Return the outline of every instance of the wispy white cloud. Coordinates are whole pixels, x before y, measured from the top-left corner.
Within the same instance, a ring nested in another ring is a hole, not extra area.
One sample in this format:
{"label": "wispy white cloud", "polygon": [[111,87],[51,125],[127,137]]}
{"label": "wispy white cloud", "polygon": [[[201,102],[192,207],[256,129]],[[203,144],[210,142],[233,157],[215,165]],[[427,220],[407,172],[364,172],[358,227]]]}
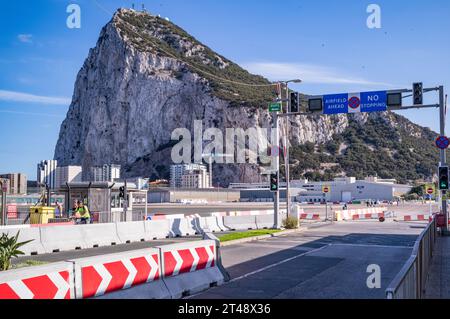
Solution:
{"label": "wispy white cloud", "polygon": [[248,63],[242,63],[242,66],[252,73],[260,74],[274,81],[301,78],[305,83],[318,84],[347,84],[367,86],[396,86],[391,84],[373,81],[357,76],[347,75],[350,73],[345,71],[313,64],[291,63],[265,62],[250,62]]}
{"label": "wispy white cloud", "polygon": [[19,115],[38,116],[52,117],[57,118],[64,118],[64,116],[62,115],[53,114],[45,113],[27,112],[17,111],[4,110],[0,110],[0,113],[14,114]]}
{"label": "wispy white cloud", "polygon": [[41,96],[20,92],[0,90],[0,100],[5,101],[32,103],[44,104],[53,105],[70,105],[72,99],[65,97],[57,97]]}
{"label": "wispy white cloud", "polygon": [[18,36],[18,40],[23,43],[31,43],[33,42],[32,37],[33,37],[32,34],[19,34]]}

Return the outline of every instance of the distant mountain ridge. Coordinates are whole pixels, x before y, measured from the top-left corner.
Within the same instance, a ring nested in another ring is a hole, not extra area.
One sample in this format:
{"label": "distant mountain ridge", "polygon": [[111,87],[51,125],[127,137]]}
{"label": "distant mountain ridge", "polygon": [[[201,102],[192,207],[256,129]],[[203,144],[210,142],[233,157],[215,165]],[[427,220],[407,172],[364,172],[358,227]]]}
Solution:
{"label": "distant mountain ridge", "polygon": [[[121,8],[102,30],[96,47],[92,49],[77,77],[72,103],[62,125],[54,157],[63,165],[83,165],[85,173],[90,166],[108,163],[122,164],[125,177],[146,176],[153,178],[168,178],[172,143],[171,134],[175,128],[188,128],[192,133],[194,120],[203,120],[204,127],[230,128],[271,127],[271,116],[266,106],[274,97],[273,87],[263,86],[271,83],[261,76],[251,74],[201,43],[173,23],[146,13]],[[433,175],[438,157],[433,141],[437,134],[412,123],[402,116],[389,112],[377,114],[344,115],[315,117],[302,116],[291,120],[292,170],[294,178],[306,176],[312,179],[330,178],[343,175],[362,177],[366,175],[377,175],[384,178],[396,178],[403,182],[426,178]],[[224,187],[231,182],[260,182],[264,180],[257,165],[239,164],[233,165],[215,165],[214,181]],[[247,83],[255,86],[240,85],[233,82]]]}

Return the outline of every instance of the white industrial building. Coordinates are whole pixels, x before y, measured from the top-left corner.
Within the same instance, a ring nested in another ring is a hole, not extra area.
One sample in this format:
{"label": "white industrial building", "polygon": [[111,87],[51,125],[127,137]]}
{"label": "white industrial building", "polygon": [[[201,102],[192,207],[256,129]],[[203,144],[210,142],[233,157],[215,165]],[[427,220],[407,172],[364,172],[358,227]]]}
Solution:
{"label": "white industrial building", "polygon": [[[372,200],[391,201],[400,196],[408,193],[412,188],[413,186],[397,184],[395,180],[385,180],[374,177],[369,177],[364,180],[357,180],[353,177],[347,178],[337,178],[333,181],[329,182],[313,182],[305,183],[301,182],[297,184],[294,180],[293,185],[300,186],[307,190],[296,199],[301,202],[320,202],[325,199],[330,202],[348,202],[356,200]],[[323,195],[323,186],[328,186],[330,190],[329,194]]]}
{"label": "white industrial building", "polygon": [[63,167],[57,167],[56,170],[56,188],[60,189],[62,185],[66,185],[66,183],[75,183],[82,182],[82,167],[80,166],[67,166]]}
{"label": "white industrial building", "polygon": [[[392,201],[394,199],[410,192],[412,186],[399,184],[394,180],[385,180],[374,177],[370,177],[363,180],[357,180],[352,176],[347,178],[338,178],[329,182],[310,182],[306,180],[295,180],[290,183],[291,190],[296,190],[295,192],[289,192],[297,202],[322,202],[326,200],[329,202],[348,202],[356,200],[370,200]],[[255,199],[261,198],[261,195],[257,195],[258,192],[265,194],[262,197],[267,197],[268,183],[258,183],[256,184],[231,184],[229,188],[241,190],[241,200],[246,200],[246,198],[251,201]],[[323,193],[323,186],[329,187],[331,191],[327,194]],[[279,183],[283,193],[286,183]],[[301,190],[299,194],[297,190]]]}
{"label": "white industrial building", "polygon": [[56,171],[58,162],[55,160],[42,160],[37,166],[37,181],[39,184],[48,185],[51,189],[55,189],[56,187]]}

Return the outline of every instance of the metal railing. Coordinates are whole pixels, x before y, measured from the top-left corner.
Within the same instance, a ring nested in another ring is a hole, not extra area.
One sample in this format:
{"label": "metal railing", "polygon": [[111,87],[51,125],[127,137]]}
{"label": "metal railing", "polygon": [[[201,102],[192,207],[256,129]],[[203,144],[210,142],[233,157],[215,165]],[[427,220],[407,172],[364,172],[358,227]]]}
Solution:
{"label": "metal railing", "polygon": [[436,242],[437,234],[436,217],[434,217],[432,221],[422,233],[416,242],[411,256],[398,274],[391,283],[386,290],[387,299],[420,299],[424,296],[426,283]]}

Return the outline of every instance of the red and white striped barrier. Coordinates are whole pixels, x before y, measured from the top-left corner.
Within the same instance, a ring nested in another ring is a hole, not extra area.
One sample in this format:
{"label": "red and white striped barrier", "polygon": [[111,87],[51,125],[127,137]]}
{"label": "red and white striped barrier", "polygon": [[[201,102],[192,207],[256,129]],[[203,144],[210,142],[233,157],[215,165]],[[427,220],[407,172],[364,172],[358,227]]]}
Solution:
{"label": "red and white striped barrier", "polygon": [[405,215],[396,220],[404,221],[408,222],[409,221],[429,221],[430,219],[430,215],[421,214],[417,215]]}
{"label": "red and white striped barrier", "polygon": [[301,213],[303,214],[299,214],[299,219],[302,220],[320,220],[320,215],[318,214],[309,214]]}
{"label": "red and white striped barrier", "polygon": [[68,262],[61,262],[48,265],[8,271],[0,272],[0,299],[74,299],[74,295],[73,264]]}
{"label": "red and white striped barrier", "polygon": [[121,253],[73,260],[59,263],[8,271],[0,273],[0,299],[84,299],[88,298],[129,299],[156,299],[179,298],[190,293],[195,293],[223,283],[224,277],[217,265],[216,243],[212,240],[202,240]]}
{"label": "red and white striped barrier", "polygon": [[167,292],[159,280],[161,275],[159,253],[159,249],[146,249],[124,253],[73,260],[75,267],[75,276],[76,298],[83,299],[102,296],[109,293],[126,289],[139,285],[147,283],[155,283],[156,288],[151,290],[155,293],[155,298],[167,298]]}
{"label": "red and white striped barrier", "polygon": [[356,214],[352,216],[352,219],[355,220],[378,220],[385,217],[384,213],[380,213],[376,214]]}
{"label": "red and white striped barrier", "polygon": [[216,264],[217,253],[216,252],[215,241],[209,240],[194,242],[187,242],[180,244],[169,245],[160,247],[162,259],[164,281],[171,294],[172,298],[177,299],[188,293],[196,293],[209,288],[212,285],[217,285],[223,283],[224,278]]}
{"label": "red and white striped barrier", "polygon": [[335,214],[335,220],[338,221],[356,220],[379,219],[381,216],[378,214],[384,214],[387,210],[387,208],[383,207],[378,207],[374,208],[368,208],[364,209],[348,210],[336,211]]}

